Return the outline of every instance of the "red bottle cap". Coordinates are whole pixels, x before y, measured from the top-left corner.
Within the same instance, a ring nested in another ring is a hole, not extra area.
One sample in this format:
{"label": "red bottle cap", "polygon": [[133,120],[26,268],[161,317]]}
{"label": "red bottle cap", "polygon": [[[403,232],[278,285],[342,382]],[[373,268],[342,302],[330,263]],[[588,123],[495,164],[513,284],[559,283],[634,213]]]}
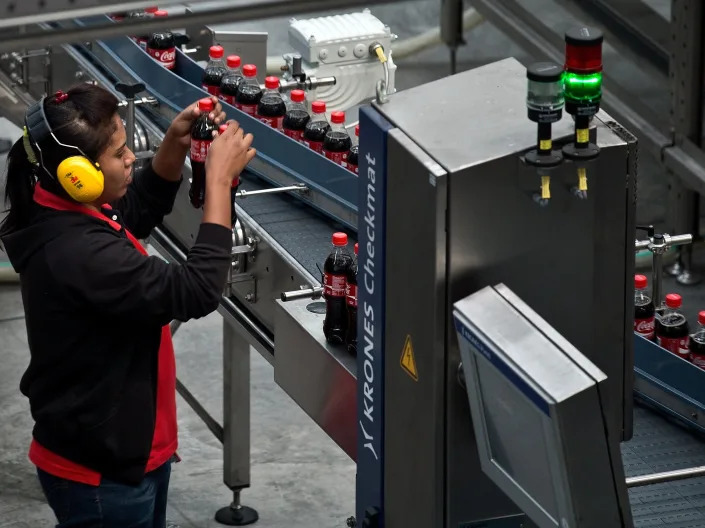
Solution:
{"label": "red bottle cap", "polygon": [[698,315],[698,322],[703,325],[705,325],[705,311],[700,311]]}
{"label": "red bottle cap", "polygon": [[331,121],[335,124],[344,124],[345,120],[345,113],[341,111],[336,111],[331,114]]}
{"label": "red bottle cap", "polygon": [[679,308],[682,304],[682,297],[678,294],[673,293],[666,295],[666,305],[671,308]]}
{"label": "red bottle cap", "polygon": [[158,7],[154,6],[149,7],[145,8],[145,12],[150,14],[154,14],[159,10]]}
{"label": "red bottle cap", "polygon": [[320,114],[325,113],[326,111],[326,103],[322,101],[314,101],[312,104],[312,109],[313,113]]}
{"label": "red bottle cap", "polygon": [[154,16],[157,17],[166,17],[168,16],[168,12],[164,10],[158,10],[154,12]]}
{"label": "red bottle cap", "polygon": [[333,234],[332,239],[333,245],[338,246],[343,246],[347,245],[348,241],[348,239],[347,234],[338,232]]}
{"label": "red bottle cap", "polygon": [[221,124],[219,128],[219,134],[223,135],[222,134],[227,130],[228,126],[227,124]]}
{"label": "red bottle cap", "polygon": [[302,90],[292,90],[290,96],[292,101],[295,102],[300,103],[304,101],[305,99],[305,92]]}
{"label": "red bottle cap", "polygon": [[[356,243],[354,247],[354,251],[355,255],[358,255],[358,245],[360,244]],[[704,313],[705,315],[705,312],[701,312]]]}
{"label": "red bottle cap", "polygon": [[231,68],[235,68],[240,67],[241,63],[241,58],[237,55],[229,55],[226,60],[227,66]]}
{"label": "red bottle cap", "polygon": [[222,58],[224,54],[224,50],[222,46],[216,45],[210,47],[209,52],[209,56],[214,59],[218,59]]}
{"label": "red bottle cap", "polygon": [[214,107],[213,102],[211,99],[207,98],[202,98],[204,99],[199,100],[198,105],[200,111],[203,112],[208,112],[212,111]]}
{"label": "red bottle cap", "polygon": [[602,52],[603,34],[597,29],[585,27],[575,27],[565,32],[565,54],[566,60],[565,65],[565,69],[571,72],[580,73],[594,73],[602,71]]}
{"label": "red bottle cap", "polygon": [[274,76],[269,76],[265,78],[265,87],[268,89],[278,89],[280,85],[280,82],[278,78]]}
{"label": "red bottle cap", "polygon": [[360,129],[359,123],[357,126],[356,124],[355,131],[355,135],[359,137],[359,133]]}
{"label": "red bottle cap", "polygon": [[638,289],[642,289],[647,287],[647,277],[643,275],[635,275],[635,288]]}
{"label": "red bottle cap", "polygon": [[243,73],[245,77],[255,77],[257,73],[257,69],[256,65],[250,64],[246,64],[243,68]]}

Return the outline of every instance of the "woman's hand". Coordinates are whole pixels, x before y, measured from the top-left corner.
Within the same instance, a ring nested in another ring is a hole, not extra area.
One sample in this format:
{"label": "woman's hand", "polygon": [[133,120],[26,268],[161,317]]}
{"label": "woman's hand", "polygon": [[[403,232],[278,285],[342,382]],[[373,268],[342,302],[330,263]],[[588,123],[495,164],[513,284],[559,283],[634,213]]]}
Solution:
{"label": "woman's hand", "polygon": [[[190,135],[193,124],[201,114],[201,112],[198,107],[198,101],[185,109],[174,119],[167,131],[165,137],[165,143],[167,136],[172,141],[176,142],[182,147],[186,149],[190,149]],[[208,116],[218,125],[226,120],[226,115],[217,97],[211,96],[210,98],[214,104],[214,109]]]}
{"label": "woman's hand", "polygon": [[[161,178],[171,181],[179,181],[185,161],[186,156],[190,150],[191,130],[194,122],[201,114],[197,102],[185,109],[175,118],[166,133],[159,149],[152,161],[152,168]],[[223,123],[226,118],[221,105],[216,97],[210,97],[214,104],[214,110],[208,115],[218,124]]]}
{"label": "woman's hand", "polygon": [[243,170],[256,154],[256,150],[251,147],[254,135],[245,133],[236,121],[229,121],[227,129],[223,134],[216,136],[209,148],[206,160],[206,189],[212,183],[216,185],[221,184],[230,186],[233,180],[240,175]]}
{"label": "woman's hand", "polygon": [[245,134],[236,122],[231,121],[226,131],[215,138],[209,148],[205,164],[206,174],[206,189],[204,207],[203,222],[219,224],[231,229],[231,210],[233,206],[231,196],[231,187],[233,179],[239,175],[255,155],[257,151],[251,147],[253,139],[252,134]]}

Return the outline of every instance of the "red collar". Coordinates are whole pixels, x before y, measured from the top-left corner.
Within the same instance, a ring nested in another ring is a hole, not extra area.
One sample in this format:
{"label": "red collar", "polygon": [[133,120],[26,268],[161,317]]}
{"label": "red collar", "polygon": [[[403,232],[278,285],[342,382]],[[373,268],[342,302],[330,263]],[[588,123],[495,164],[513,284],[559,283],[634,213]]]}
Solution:
{"label": "red collar", "polygon": [[[101,213],[83,205],[73,202],[67,200],[47,191],[41,187],[40,183],[37,182],[34,189],[34,193],[33,197],[34,201],[40,205],[57,210],[77,212],[88,215],[106,222],[115,230],[120,231],[123,227],[117,222],[112,220]],[[109,210],[112,208],[107,204],[103,204],[101,208]]]}

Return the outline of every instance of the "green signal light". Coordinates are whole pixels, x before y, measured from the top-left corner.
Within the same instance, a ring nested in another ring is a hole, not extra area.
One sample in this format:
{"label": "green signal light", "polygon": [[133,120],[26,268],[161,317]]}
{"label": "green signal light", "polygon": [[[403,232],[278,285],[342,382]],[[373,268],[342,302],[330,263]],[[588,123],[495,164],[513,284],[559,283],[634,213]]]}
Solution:
{"label": "green signal light", "polygon": [[564,91],[566,103],[581,104],[593,104],[597,103],[601,100],[602,72],[598,72],[587,74],[581,74],[569,72],[565,72],[563,77]]}

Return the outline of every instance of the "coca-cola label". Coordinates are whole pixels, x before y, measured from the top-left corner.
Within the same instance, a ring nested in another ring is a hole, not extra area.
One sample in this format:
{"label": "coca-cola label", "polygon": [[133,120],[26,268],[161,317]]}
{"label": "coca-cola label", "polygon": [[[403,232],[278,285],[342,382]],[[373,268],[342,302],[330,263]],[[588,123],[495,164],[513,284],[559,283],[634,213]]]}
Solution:
{"label": "coca-cola label", "polygon": [[689,344],[689,336],[678,338],[672,338],[657,336],[657,344],[663,348],[671,352],[684,359],[690,359]]}
{"label": "coca-cola label", "polygon": [[234,96],[228,95],[219,94],[219,98],[223,101],[231,105],[235,105],[235,98]]}
{"label": "coca-cola label", "polygon": [[168,69],[173,69],[175,65],[176,52],[175,48],[171,48],[162,50],[150,48],[147,48],[147,53],[158,62]]}
{"label": "coca-cola label", "polygon": [[691,354],[691,360],[694,365],[704,370],[705,370],[705,355],[695,354]]}
{"label": "coca-cola label", "polygon": [[302,141],[304,145],[317,152],[322,154],[323,152],[323,142],[316,141],[312,141],[305,139],[302,140]]}
{"label": "coca-cola label", "polygon": [[346,284],[346,293],[347,305],[351,307],[357,308],[357,285],[351,284]]}
{"label": "coca-cola label", "polygon": [[650,318],[642,319],[635,319],[634,324],[634,332],[648,339],[653,339],[655,330],[655,317],[651,316]]}
{"label": "coca-cola label", "polygon": [[303,142],[303,131],[284,129],[283,131],[285,135],[299,142]]}
{"label": "coca-cola label", "polygon": [[202,89],[212,95],[217,97],[219,94],[219,87],[210,85],[202,84]]}
{"label": "coca-cola label", "polygon": [[324,293],[326,296],[339,297],[345,297],[346,293],[346,275],[337,275],[326,273],[324,273]]}
{"label": "coca-cola label", "polygon": [[207,156],[208,150],[212,142],[213,141],[205,140],[192,139],[191,144],[190,157],[192,161],[199,162],[205,162]]}
{"label": "coca-cola label", "polygon": [[273,128],[278,129],[282,129],[283,117],[272,117],[258,116],[259,120],[264,123]]}
{"label": "coca-cola label", "polygon": [[346,152],[333,152],[326,150],[324,150],[325,157],[334,162],[340,165],[347,166],[347,162],[346,164],[348,153]]}
{"label": "coca-cola label", "polygon": [[243,112],[254,117],[256,115],[257,105],[247,105],[241,104],[237,106],[242,112]]}

